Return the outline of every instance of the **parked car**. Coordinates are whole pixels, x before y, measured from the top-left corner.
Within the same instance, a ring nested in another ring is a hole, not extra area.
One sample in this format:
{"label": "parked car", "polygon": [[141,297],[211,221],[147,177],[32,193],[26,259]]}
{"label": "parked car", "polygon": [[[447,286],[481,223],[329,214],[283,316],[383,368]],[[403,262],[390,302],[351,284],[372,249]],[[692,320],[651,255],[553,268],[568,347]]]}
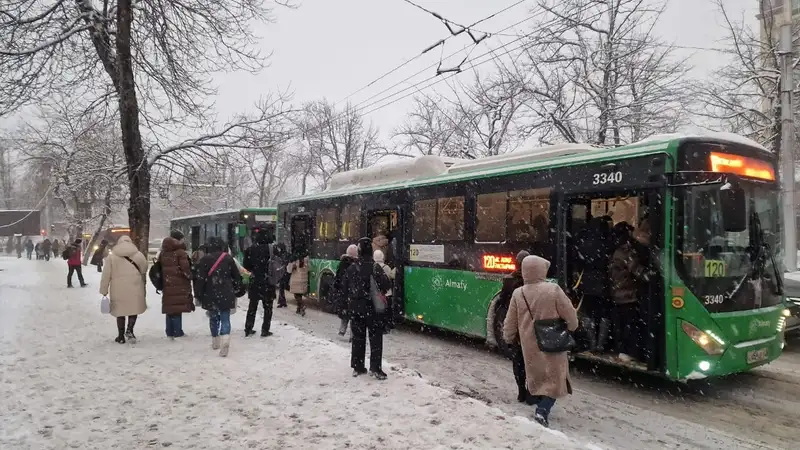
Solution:
{"label": "parked car", "polygon": [[784,274],[784,288],[787,306],[791,314],[790,316],[786,318],[785,328],[786,334],[796,333],[800,333],[800,271],[788,272]]}

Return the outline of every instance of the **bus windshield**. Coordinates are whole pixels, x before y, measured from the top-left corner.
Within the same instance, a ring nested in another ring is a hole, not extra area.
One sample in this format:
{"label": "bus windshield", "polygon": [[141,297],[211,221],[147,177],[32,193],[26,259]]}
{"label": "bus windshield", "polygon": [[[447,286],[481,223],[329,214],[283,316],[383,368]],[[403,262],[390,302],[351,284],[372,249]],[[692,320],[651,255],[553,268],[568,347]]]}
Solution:
{"label": "bus windshield", "polygon": [[676,251],[676,264],[685,282],[710,312],[720,312],[752,309],[779,304],[781,300],[780,287],[782,252],[780,229],[779,195],[777,190],[750,182],[742,182],[741,187],[745,192],[748,218],[746,230],[738,231],[726,231],[721,206],[720,185],[714,184],[686,187],[679,197]]}

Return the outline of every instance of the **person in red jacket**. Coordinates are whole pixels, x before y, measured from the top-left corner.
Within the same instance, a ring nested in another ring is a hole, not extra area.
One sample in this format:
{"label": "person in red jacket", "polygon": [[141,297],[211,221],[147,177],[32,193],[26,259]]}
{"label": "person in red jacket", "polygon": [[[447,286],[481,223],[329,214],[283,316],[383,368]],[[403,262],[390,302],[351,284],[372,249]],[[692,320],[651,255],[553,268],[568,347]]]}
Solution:
{"label": "person in red jacket", "polygon": [[67,287],[72,289],[72,277],[75,272],[82,288],[87,286],[84,280],[82,273],[82,250],[81,252],[82,243],[81,239],[76,239],[74,243],[64,250],[68,265],[68,269],[69,267],[67,282],[68,283]]}

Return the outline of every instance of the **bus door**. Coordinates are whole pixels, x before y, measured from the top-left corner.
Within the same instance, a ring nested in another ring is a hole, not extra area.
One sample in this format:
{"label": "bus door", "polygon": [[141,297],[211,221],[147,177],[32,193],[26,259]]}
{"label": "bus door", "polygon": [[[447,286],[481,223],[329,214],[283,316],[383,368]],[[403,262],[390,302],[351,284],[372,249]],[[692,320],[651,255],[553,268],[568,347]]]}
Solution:
{"label": "bus door", "polygon": [[200,226],[192,226],[190,230],[190,239],[191,251],[194,252],[198,250],[201,244],[200,231]]}
{"label": "bus door", "polygon": [[[567,262],[567,278],[573,295],[582,295],[591,289],[587,284],[592,281],[579,268],[587,255],[578,256],[578,243],[583,249],[581,230],[587,229],[587,236],[596,241],[598,233],[589,233],[588,228],[601,226],[589,220],[604,219],[605,224],[614,227],[610,233],[600,233],[607,236],[608,245],[606,251],[609,265],[619,243],[614,238],[622,227],[626,227],[632,239],[637,239],[635,248],[642,252],[639,260],[651,267],[648,282],[640,282],[637,292],[641,320],[637,332],[642,362],[647,363],[650,370],[656,370],[660,356],[659,343],[663,337],[663,274],[659,268],[659,249],[663,247],[663,200],[658,190],[630,190],[592,194],[569,200],[566,227],[568,240],[566,248]],[[593,304],[589,296],[583,296],[582,315],[587,315],[595,319],[610,318],[609,308],[614,304],[611,298],[606,298],[606,306]],[[609,270],[607,276],[609,280],[609,288],[607,296],[611,294],[613,282]],[[597,252],[601,246],[589,245],[589,252]],[[579,277],[582,283],[575,288]],[[574,245],[568,245],[570,236]]]}
{"label": "bus door", "polygon": [[403,285],[404,261],[403,254],[405,234],[402,225],[402,209],[398,207],[393,209],[385,209],[371,210],[367,212],[367,236],[373,239],[373,248],[383,250],[386,264],[395,269],[395,279],[393,283],[393,312],[398,320],[404,310]]}
{"label": "bus door", "polygon": [[235,223],[226,223],[226,242],[228,246],[229,250],[236,259],[242,262],[243,258],[242,250],[238,244],[237,233],[238,235],[237,224]]}
{"label": "bus door", "polygon": [[291,238],[290,245],[292,253],[297,253],[308,254],[310,251],[312,235],[313,225],[311,218],[306,215],[298,215],[292,217],[290,226]]}
{"label": "bus door", "polygon": [[580,301],[577,287],[582,277],[580,272],[581,266],[578,259],[578,253],[576,243],[576,238],[586,226],[590,220],[591,200],[585,197],[574,197],[567,198],[565,204],[567,205],[564,226],[564,241],[562,244],[562,250],[563,259],[560,265],[564,271],[562,277],[565,287],[565,291],[573,301],[573,304],[577,307]]}

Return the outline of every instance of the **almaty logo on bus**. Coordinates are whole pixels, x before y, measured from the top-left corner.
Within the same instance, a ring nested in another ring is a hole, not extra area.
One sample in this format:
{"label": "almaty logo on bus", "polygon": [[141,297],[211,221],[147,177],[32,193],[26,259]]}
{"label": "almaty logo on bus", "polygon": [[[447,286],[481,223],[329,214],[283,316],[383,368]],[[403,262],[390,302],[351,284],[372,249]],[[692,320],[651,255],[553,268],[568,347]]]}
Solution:
{"label": "almaty logo on bus", "polygon": [[458,289],[466,291],[467,289],[467,284],[464,280],[455,281],[457,280],[445,279],[439,275],[435,275],[431,281],[432,287],[434,291],[438,291],[444,288]]}

